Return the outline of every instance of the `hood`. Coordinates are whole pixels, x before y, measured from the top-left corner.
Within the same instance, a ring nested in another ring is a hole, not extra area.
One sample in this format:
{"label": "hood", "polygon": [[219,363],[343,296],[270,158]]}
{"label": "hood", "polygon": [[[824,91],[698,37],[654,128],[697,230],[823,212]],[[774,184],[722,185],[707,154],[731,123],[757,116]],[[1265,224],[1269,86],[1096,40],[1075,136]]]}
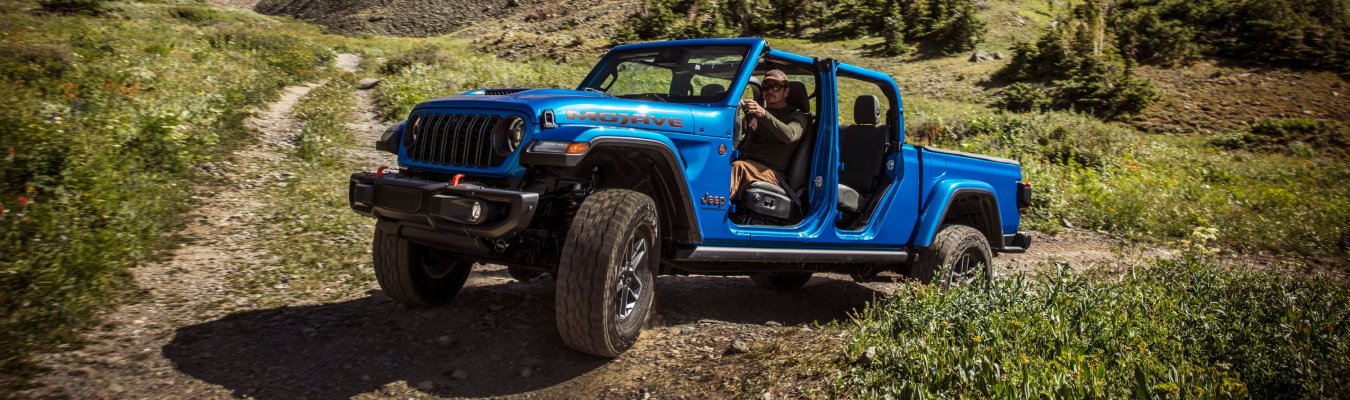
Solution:
{"label": "hood", "polygon": [[652,130],[683,133],[693,133],[698,131],[690,105],[623,99],[596,92],[560,89],[486,89],[427,101],[415,107],[414,112],[426,109],[463,109],[467,108],[512,110],[525,114],[530,123],[537,125],[540,113],[546,110],[552,110],[559,125],[581,125]]}

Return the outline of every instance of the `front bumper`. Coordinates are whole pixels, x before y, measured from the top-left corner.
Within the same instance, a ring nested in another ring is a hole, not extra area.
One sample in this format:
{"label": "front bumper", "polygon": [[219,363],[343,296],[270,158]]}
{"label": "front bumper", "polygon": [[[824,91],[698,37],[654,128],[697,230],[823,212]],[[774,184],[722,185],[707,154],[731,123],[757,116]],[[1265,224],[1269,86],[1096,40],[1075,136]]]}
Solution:
{"label": "front bumper", "polygon": [[453,185],[449,182],[425,180],[397,174],[358,173],[352,175],[349,184],[349,202],[352,209],[360,214],[436,232],[455,234],[461,236],[500,239],[512,237],[528,226],[537,208],[539,194],[506,189],[487,188],[471,184]]}

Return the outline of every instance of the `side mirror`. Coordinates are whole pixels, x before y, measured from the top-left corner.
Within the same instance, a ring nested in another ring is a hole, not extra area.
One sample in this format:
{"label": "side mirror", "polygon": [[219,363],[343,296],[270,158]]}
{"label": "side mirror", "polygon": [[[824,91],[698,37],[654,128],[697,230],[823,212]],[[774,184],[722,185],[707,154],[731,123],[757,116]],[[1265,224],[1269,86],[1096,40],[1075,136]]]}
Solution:
{"label": "side mirror", "polygon": [[402,121],[387,128],[380,138],[376,141],[375,146],[376,150],[388,152],[397,155],[398,153],[398,146],[401,141],[401,136],[407,121]]}

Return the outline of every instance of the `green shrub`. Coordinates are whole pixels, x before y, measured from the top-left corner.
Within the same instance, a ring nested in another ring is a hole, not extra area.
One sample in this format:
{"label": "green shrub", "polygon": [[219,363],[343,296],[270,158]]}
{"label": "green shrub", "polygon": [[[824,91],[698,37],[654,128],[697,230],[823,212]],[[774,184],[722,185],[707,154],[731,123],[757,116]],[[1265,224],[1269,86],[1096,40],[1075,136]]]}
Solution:
{"label": "green shrub", "polygon": [[214,9],[204,7],[192,6],[176,6],[169,9],[169,15],[187,22],[196,23],[204,23],[224,18],[223,14]]}
{"label": "green shrub", "polygon": [[629,29],[620,30],[613,38],[619,41],[638,39],[677,39],[709,37],[778,35],[826,40],[837,38],[869,35],[884,38],[884,42],[876,53],[888,56],[903,54],[913,46],[932,53],[950,53],[969,50],[982,40],[987,28],[985,22],[976,16],[978,11],[973,0],[925,0],[765,1],[734,0],[721,2],[705,0],[644,0],[641,12],[632,14],[628,20]]}
{"label": "green shrub", "polygon": [[106,10],[106,4],[110,2],[107,0],[38,0],[37,2],[44,11],[55,13],[70,14],[98,15],[103,14]]}
{"label": "green shrub", "polygon": [[1011,111],[1020,112],[1041,111],[1045,110],[1050,106],[1051,100],[1047,94],[1037,87],[1025,83],[1019,82],[1004,88],[999,97],[994,103],[996,107]]}
{"label": "green shrub", "polygon": [[437,46],[424,44],[413,48],[405,52],[400,53],[388,59],[380,69],[380,74],[391,75],[395,75],[415,65],[423,65],[434,66],[447,63],[450,59],[449,53]]}
{"label": "green shrub", "polygon": [[1277,271],[1259,272],[1219,269],[1208,264],[1198,250],[1180,261],[1157,261],[1155,265],[1093,274],[1073,273],[1066,265],[1033,277],[1019,274],[982,285],[950,290],[915,284],[867,308],[848,329],[851,337],[835,388],[848,396],[878,398],[1329,398],[1350,391],[1350,287],[1344,280]]}

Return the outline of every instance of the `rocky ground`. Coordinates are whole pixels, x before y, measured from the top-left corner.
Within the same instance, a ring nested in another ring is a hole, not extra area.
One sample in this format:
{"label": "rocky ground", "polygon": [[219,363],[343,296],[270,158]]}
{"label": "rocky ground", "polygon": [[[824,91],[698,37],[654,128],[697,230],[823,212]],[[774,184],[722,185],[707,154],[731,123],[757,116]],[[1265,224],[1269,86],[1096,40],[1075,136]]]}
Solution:
{"label": "rocky ground", "polygon": [[[906,285],[892,281],[857,283],[842,275],[820,274],[799,291],[783,292],[757,288],[747,277],[659,277],[656,316],[635,348],[614,360],[591,357],[568,350],[556,335],[553,302],[554,282],[546,276],[518,283],[500,265],[479,266],[454,303],[434,308],[408,309],[389,300],[374,283],[338,298],[278,287],[269,297],[281,296],[281,304],[253,301],[237,278],[273,269],[265,237],[267,201],[285,201],[261,195],[289,172],[276,170],[290,155],[298,127],[291,115],[297,101],[322,82],[285,88],[281,98],[248,121],[262,139],[224,161],[200,166],[207,183],[195,189],[197,206],[175,237],[180,244],[160,260],[131,269],[141,293],[105,314],[101,326],[86,333],[83,346],[35,358],[41,373],[18,398],[221,398],[236,397],[289,399],[471,397],[572,398],[708,398],[763,391],[765,397],[799,397],[802,376],[763,385],[763,354],[828,355],[843,338],[822,325],[849,320],[850,314]],[[1030,253],[999,257],[1000,272],[1035,270],[1053,259],[1081,266],[1168,255],[1159,251],[1136,252],[1106,234],[1072,231],[1038,240]],[[382,130],[368,92],[356,90],[357,120],[348,126],[361,139],[346,154],[352,169],[391,162],[387,154],[375,152],[369,145]],[[353,71],[360,62],[355,55],[343,54],[337,66]]]}
{"label": "rocky ground", "polygon": [[1139,70],[1141,75],[1153,81],[1163,98],[1162,102],[1147,109],[1133,124],[1144,130],[1157,133],[1188,133],[1215,134],[1233,131],[1263,119],[1279,119],[1303,117],[1337,121],[1350,120],[1350,88],[1340,76],[1332,72],[1300,71],[1221,64],[1209,61],[1201,61],[1182,68],[1145,67]]}

